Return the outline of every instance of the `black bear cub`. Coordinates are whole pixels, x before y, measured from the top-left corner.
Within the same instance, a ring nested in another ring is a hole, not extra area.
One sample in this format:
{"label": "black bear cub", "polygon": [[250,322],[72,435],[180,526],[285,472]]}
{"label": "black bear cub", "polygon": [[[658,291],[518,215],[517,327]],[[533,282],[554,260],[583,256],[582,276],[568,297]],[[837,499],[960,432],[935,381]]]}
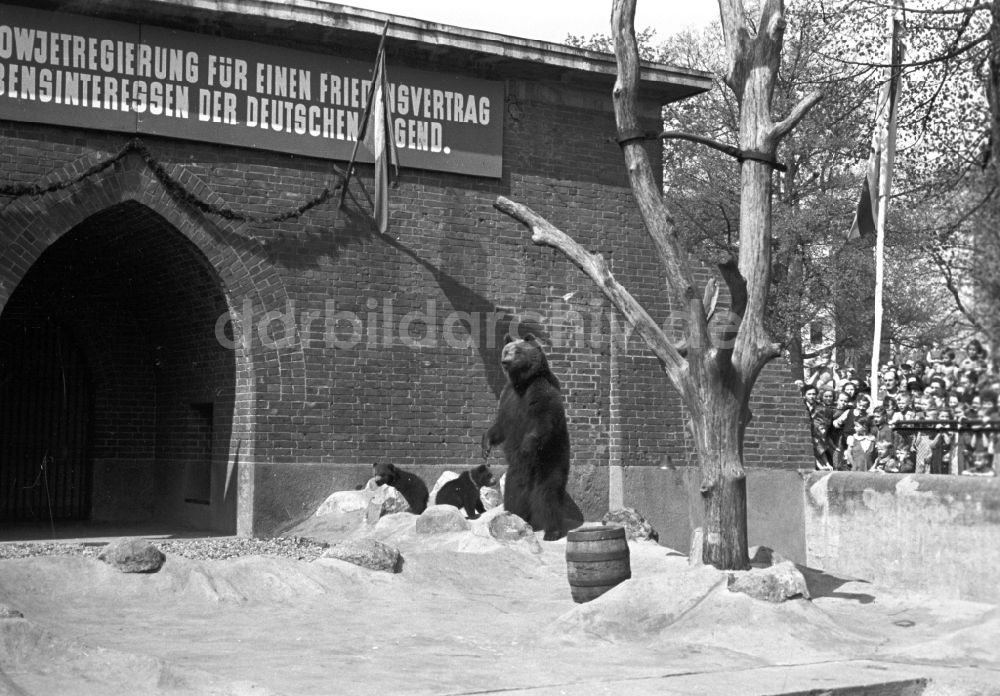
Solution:
{"label": "black bear cub", "polygon": [[388,463],[373,463],[374,478],[377,485],[385,484],[394,487],[402,495],[409,505],[412,512],[419,515],[426,509],[429,496],[428,488],[422,479],[416,475],[398,468]]}
{"label": "black bear cub", "polygon": [[464,510],[468,519],[475,519],[486,510],[481,498],[480,491],[481,486],[492,486],[497,483],[487,464],[482,464],[472,469],[464,472],[459,477],[444,484],[439,490],[436,495],[435,503],[451,505]]}
{"label": "black bear cub", "polygon": [[570,466],[570,443],[559,381],[551,370],[541,345],[530,333],[522,340],[515,340],[506,335],[501,357],[501,366],[508,379],[501,395],[494,423],[482,437],[483,457],[487,458],[493,446],[502,444],[507,466],[504,505],[505,510],[521,517],[536,530],[544,530],[544,540],[556,540],[565,534],[563,515],[567,500],[566,488]]}

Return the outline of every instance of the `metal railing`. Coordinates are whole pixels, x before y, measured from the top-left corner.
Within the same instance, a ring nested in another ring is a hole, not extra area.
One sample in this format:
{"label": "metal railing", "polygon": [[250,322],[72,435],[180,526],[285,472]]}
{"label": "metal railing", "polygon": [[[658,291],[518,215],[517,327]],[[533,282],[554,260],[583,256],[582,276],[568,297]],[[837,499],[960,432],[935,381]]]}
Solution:
{"label": "metal railing", "polygon": [[916,473],[937,473],[957,475],[975,475],[994,476],[1000,463],[1000,420],[960,419],[956,420],[914,420],[898,421],[890,425],[897,437],[901,437],[912,450],[916,460]]}

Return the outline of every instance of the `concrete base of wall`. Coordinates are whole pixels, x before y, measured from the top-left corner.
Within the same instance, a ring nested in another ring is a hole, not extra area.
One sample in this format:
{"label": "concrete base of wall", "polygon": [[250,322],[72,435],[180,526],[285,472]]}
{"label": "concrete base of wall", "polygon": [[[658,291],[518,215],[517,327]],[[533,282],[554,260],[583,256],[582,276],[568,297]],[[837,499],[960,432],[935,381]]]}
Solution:
{"label": "concrete base of wall", "polygon": [[[769,546],[794,562],[842,576],[933,593],[941,597],[1000,603],[1000,588],[994,577],[1000,562],[1000,481],[949,476],[836,473],[758,469],[747,469],[748,544]],[[624,471],[624,503],[644,516],[660,534],[660,543],[687,553],[692,530],[701,524],[700,471],[693,467],[670,469],[635,467]]]}
{"label": "concrete base of wall", "polygon": [[883,585],[907,587],[944,597],[1000,603],[1000,588],[995,579],[1000,563],[1000,480],[953,476],[868,474],[815,472],[806,477],[804,525],[808,564],[830,573],[859,578]]}
{"label": "concrete base of wall", "polygon": [[[312,515],[320,504],[335,491],[360,489],[372,476],[371,466],[347,466],[332,464],[278,464],[256,463],[244,484],[251,483],[253,487],[241,491],[241,507],[253,507],[250,515],[241,510],[239,534],[245,536],[268,537],[282,533]],[[566,517],[570,519],[599,520],[607,510],[607,471],[605,467],[578,466],[572,468],[567,489],[569,496]],[[430,490],[444,471],[462,472],[454,467],[434,465],[416,465],[405,469],[423,479]],[[502,476],[507,467],[493,465],[492,470],[497,477]]]}
{"label": "concrete base of wall", "polygon": [[[659,533],[661,544],[685,553],[689,550],[691,532],[702,524],[703,512],[700,492],[701,478],[699,469],[695,467],[668,468],[632,467],[624,471],[624,503],[644,516]],[[803,529],[803,473],[792,470],[760,469],[747,469],[748,545],[766,545],[796,563],[806,563],[806,553]]]}

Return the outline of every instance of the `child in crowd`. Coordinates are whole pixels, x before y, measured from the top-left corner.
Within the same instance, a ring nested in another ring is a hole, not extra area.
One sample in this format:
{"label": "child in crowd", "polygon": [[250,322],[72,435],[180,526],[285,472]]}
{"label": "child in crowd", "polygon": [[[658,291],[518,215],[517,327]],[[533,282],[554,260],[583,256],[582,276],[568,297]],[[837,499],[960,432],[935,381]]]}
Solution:
{"label": "child in crowd", "polygon": [[931,430],[920,430],[913,439],[913,448],[915,455],[915,473],[922,474],[935,474],[944,473],[944,449],[949,435],[943,430],[943,425],[931,424],[948,419],[948,411],[929,411],[924,420],[929,421],[927,426],[935,428]]}
{"label": "child in crowd", "polygon": [[886,416],[887,423],[891,425],[903,419],[903,415],[899,410],[899,406],[898,401],[894,398],[886,398],[883,402],[883,406]]}
{"label": "child in crowd", "polygon": [[902,474],[913,473],[915,468],[914,461],[911,450],[900,448],[894,450],[895,456],[894,461],[889,465],[885,469],[887,473],[898,473]]}
{"label": "child in crowd", "polygon": [[847,437],[847,457],[851,471],[869,471],[875,459],[875,438],[869,431],[872,419],[866,415],[854,419],[854,432]]}
{"label": "child in crowd", "polygon": [[870,470],[874,472],[880,472],[885,473],[889,467],[894,467],[895,455],[891,440],[877,440],[875,444],[876,450],[876,456],[873,462]]}
{"label": "child in crowd", "polygon": [[873,412],[872,417],[872,432],[877,442],[884,441],[891,443],[893,442],[893,430],[887,421],[885,410],[883,407],[876,407]]}
{"label": "child in crowd", "polygon": [[958,408],[961,404],[961,398],[962,394],[953,391],[948,394],[947,400],[947,408],[952,411]]}
{"label": "child in crowd", "polygon": [[907,410],[915,408],[913,401],[913,395],[908,391],[903,391],[895,398],[900,412],[904,414],[904,419]]}
{"label": "child in crowd", "polygon": [[857,396],[855,400],[854,410],[853,414],[855,419],[864,416],[870,416],[871,400],[867,394],[862,393]]}
{"label": "child in crowd", "polygon": [[996,477],[996,472],[993,466],[993,455],[985,449],[981,448],[977,448],[973,453],[972,458],[972,466],[963,470],[962,475],[973,476],[985,476]]}
{"label": "child in crowd", "polygon": [[857,384],[853,381],[848,381],[843,384],[842,393],[846,395],[848,399],[848,403],[853,407],[858,396],[857,391]]}

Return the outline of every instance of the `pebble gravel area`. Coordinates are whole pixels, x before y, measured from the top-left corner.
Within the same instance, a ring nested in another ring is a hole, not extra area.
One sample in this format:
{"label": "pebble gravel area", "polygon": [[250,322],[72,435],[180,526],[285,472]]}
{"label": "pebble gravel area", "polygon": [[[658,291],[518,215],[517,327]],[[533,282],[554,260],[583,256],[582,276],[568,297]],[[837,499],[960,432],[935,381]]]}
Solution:
{"label": "pebble gravel area", "polygon": [[[316,560],[328,548],[328,544],[299,537],[278,537],[267,539],[225,537],[221,538],[152,540],[153,545],[168,556],[175,555],[195,560],[225,560],[248,556],[275,556],[307,561]],[[0,544],[0,560],[41,556],[72,555],[97,558],[107,544],[100,543],[17,542]]]}

